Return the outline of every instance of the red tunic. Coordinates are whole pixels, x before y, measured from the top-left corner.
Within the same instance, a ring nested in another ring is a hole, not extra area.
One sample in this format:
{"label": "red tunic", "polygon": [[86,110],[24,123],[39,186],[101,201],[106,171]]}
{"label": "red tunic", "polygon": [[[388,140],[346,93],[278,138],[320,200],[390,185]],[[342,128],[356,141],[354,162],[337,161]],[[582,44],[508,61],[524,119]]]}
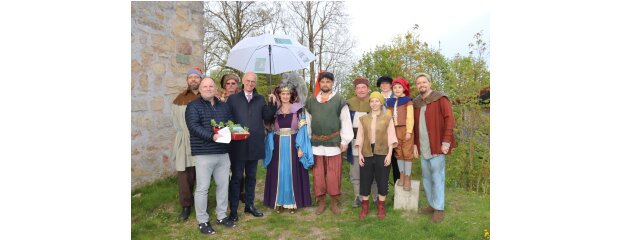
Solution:
{"label": "red tunic", "polygon": [[[450,154],[452,149],[456,147],[456,141],[453,133],[455,122],[451,104],[448,98],[444,96],[433,102],[427,104],[425,116],[426,124],[428,132],[431,151],[431,154],[443,154],[441,151],[442,142],[450,142],[450,148],[448,154]],[[419,152],[420,152],[419,127],[420,111],[420,107],[414,107],[414,140]]]}

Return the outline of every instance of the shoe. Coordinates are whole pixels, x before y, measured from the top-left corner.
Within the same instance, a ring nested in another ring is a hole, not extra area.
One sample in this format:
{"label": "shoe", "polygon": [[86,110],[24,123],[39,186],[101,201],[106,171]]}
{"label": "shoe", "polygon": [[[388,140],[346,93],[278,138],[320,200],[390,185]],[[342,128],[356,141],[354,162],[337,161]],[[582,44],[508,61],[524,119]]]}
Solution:
{"label": "shoe", "polygon": [[277,206],[275,210],[276,213],[280,214],[282,211],[282,206]]}
{"label": "shoe", "polygon": [[239,219],[237,213],[235,212],[231,212],[228,217],[228,219],[229,219],[235,222],[238,222]]}
{"label": "shoe", "polygon": [[183,209],[181,213],[178,218],[183,221],[187,220],[189,216],[191,211],[190,207],[183,207]]}
{"label": "shoe", "polygon": [[340,196],[339,195],[337,196],[331,196],[330,209],[335,215],[339,215],[341,213],[341,209],[337,206],[339,205],[339,200]]}
{"label": "shoe", "polygon": [[316,210],[315,209],[315,214],[318,215],[322,214],[326,209],[325,199],[325,195],[323,195],[318,197],[317,198],[318,206]]}
{"label": "shoe", "polygon": [[353,202],[352,207],[355,208],[360,207],[361,203],[362,205],[362,200],[361,202],[359,195],[358,197],[357,195]]}
{"label": "shoe", "polygon": [[290,210],[289,208],[289,213],[291,214],[295,214],[296,213],[296,209],[295,208],[291,208]]}
{"label": "shoe", "polygon": [[423,214],[433,214],[435,212],[435,208],[434,210],[431,206],[427,206],[429,207],[423,208],[419,211]]}
{"label": "shoe", "polygon": [[216,223],[219,225],[224,225],[225,227],[232,228],[236,227],[235,221],[228,218],[228,217],[224,217],[226,218],[220,220],[216,220]]}
{"label": "shoe", "polygon": [[404,179],[403,190],[405,191],[409,191],[411,190],[411,186],[410,175],[405,175]]}
{"label": "shoe", "polygon": [[205,222],[207,223],[201,223],[199,224],[199,228],[200,232],[204,234],[208,234],[212,235],[216,233],[216,232],[212,227],[209,222]]}
{"label": "shoe", "polygon": [[359,215],[359,219],[364,221],[368,213],[369,209],[369,200],[362,200],[361,206],[362,208]]}
{"label": "shoe", "polygon": [[246,213],[250,213],[255,217],[263,217],[263,213],[261,212],[252,205],[252,206],[247,207],[247,206],[245,207],[244,212]]}
{"label": "shoe", "polygon": [[432,216],[432,220],[434,223],[438,223],[444,220],[444,211],[439,210],[435,210]]}
{"label": "shoe", "polygon": [[378,211],[377,216],[379,220],[383,220],[384,219],[386,214],[385,209],[385,201],[380,201],[379,199],[378,204],[378,208],[377,206]]}

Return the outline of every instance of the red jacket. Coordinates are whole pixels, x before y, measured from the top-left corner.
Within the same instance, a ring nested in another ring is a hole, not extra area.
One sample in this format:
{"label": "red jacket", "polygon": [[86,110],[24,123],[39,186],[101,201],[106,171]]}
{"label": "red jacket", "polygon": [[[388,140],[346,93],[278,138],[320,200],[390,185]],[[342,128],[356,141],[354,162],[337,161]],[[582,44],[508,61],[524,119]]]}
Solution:
{"label": "red jacket", "polygon": [[[456,147],[456,141],[453,133],[455,122],[450,101],[447,97],[443,96],[437,100],[427,104],[425,116],[426,124],[428,132],[431,151],[431,154],[443,154],[441,151],[442,142],[450,142],[450,148],[447,154],[450,154],[452,149]],[[418,149],[420,153],[419,126],[420,112],[421,108],[414,105],[414,142]]]}

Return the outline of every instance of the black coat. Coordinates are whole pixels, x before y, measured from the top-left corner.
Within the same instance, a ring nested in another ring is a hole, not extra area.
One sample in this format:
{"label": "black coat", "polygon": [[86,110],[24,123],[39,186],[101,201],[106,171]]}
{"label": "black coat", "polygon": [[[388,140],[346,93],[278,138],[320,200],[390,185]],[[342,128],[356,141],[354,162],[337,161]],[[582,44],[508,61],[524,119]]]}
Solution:
{"label": "black coat", "polygon": [[264,97],[258,94],[256,90],[253,91],[253,96],[249,104],[245,96],[245,92],[243,90],[238,93],[230,96],[227,102],[229,108],[234,122],[249,128],[250,134],[249,138],[245,140],[235,140],[231,141],[232,148],[230,154],[231,161],[243,161],[263,159],[265,155],[264,148],[265,131],[264,122],[271,122],[274,118],[276,110],[276,106],[267,103]]}
{"label": "black coat", "polygon": [[217,143],[213,141],[213,137],[214,133],[213,128],[210,122],[212,118],[217,122],[226,122],[232,119],[229,108],[227,107],[226,103],[222,102],[215,98],[215,103],[214,105],[200,97],[199,97],[188,104],[185,114],[186,123],[190,134],[191,152],[192,156],[198,155],[217,154],[227,153],[229,150],[229,144]]}

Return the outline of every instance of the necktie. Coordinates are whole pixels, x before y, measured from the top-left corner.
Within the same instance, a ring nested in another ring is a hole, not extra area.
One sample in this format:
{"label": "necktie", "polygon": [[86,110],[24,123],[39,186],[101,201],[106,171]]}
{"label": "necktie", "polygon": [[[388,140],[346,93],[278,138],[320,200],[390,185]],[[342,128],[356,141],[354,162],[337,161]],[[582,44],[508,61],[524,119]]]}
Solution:
{"label": "necktie", "polygon": [[249,103],[252,98],[252,95],[250,94],[251,95],[246,95],[246,98]]}

